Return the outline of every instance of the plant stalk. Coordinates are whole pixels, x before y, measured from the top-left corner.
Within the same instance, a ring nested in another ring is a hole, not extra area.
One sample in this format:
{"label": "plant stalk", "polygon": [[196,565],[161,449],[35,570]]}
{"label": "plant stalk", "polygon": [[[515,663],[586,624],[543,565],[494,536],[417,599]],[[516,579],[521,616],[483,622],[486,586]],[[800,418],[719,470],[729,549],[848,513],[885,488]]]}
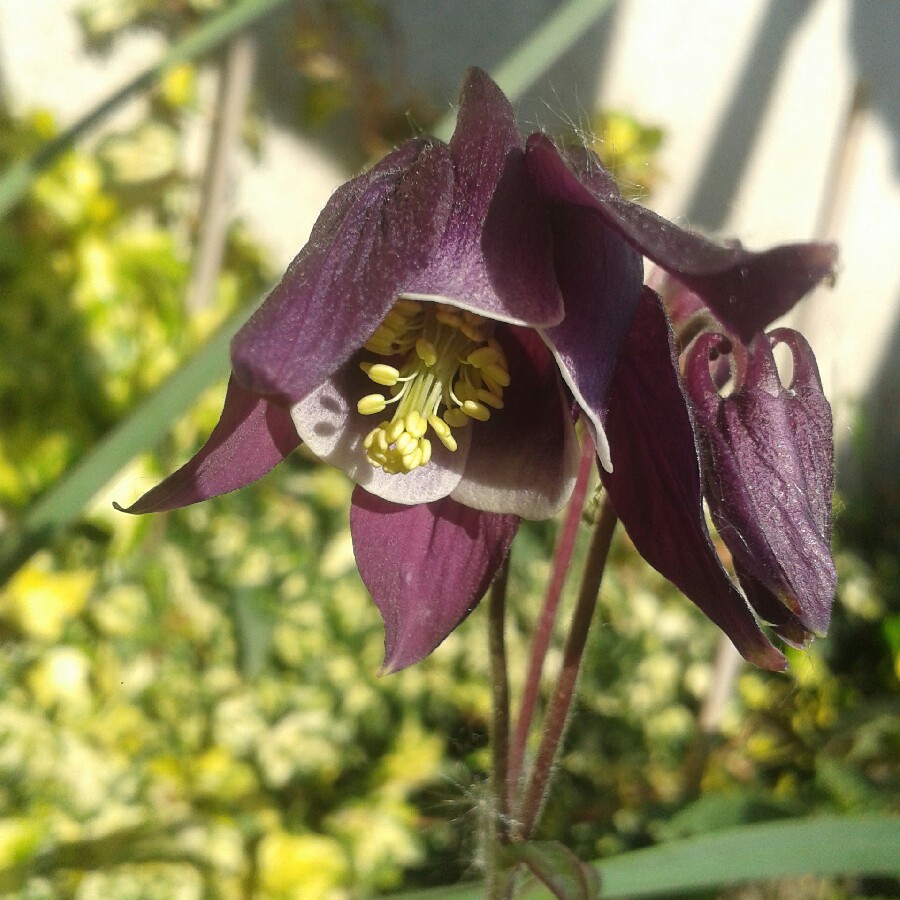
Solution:
{"label": "plant stalk", "polygon": [[593,616],[617,518],[607,497],[602,502],[588,552],[587,560],[564,651],[562,665],[544,721],[541,740],[516,820],[518,824],[517,838],[527,839],[531,836],[541,813],[553,764],[558,752],[567,722],[589,629]]}
{"label": "plant stalk", "polygon": [[595,455],[595,449],[589,435],[585,433],[578,473],[575,484],[556,543],[550,577],[532,639],[530,657],[522,697],[511,744],[508,777],[510,797],[517,795],[527,741],[537,702],[543,668],[551,637],[561,595],[569,568],[590,479],[590,475]]}
{"label": "plant stalk", "polygon": [[494,579],[489,596],[489,647],[492,702],[492,713],[490,737],[491,757],[491,773],[490,778],[491,806],[488,817],[487,888],[486,895],[493,900],[499,900],[506,896],[505,877],[501,859],[503,846],[509,841],[509,795],[507,789],[507,767],[509,756],[509,686],[505,640],[505,616],[509,569],[509,556],[507,556]]}

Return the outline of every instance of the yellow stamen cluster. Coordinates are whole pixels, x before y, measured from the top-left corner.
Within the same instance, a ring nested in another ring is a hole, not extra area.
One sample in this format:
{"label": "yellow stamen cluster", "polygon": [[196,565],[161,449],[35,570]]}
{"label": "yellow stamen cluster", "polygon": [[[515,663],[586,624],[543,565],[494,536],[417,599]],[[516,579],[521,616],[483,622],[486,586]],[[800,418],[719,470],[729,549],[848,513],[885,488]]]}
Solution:
{"label": "yellow stamen cluster", "polygon": [[364,440],[368,462],[390,474],[408,473],[430,461],[433,447],[427,435],[429,427],[448,450],[455,451],[458,445],[451,429],[466,427],[472,419],[487,422],[493,410],[503,409],[503,390],[510,382],[507,360],[498,342],[491,335],[494,322],[474,313],[446,305],[400,297],[364,348],[374,355],[389,358],[388,362],[361,361],[360,366],[373,383],[388,388],[390,397],[372,392],[358,400],[357,409],[363,415],[375,415],[396,404],[393,418],[381,422]]}

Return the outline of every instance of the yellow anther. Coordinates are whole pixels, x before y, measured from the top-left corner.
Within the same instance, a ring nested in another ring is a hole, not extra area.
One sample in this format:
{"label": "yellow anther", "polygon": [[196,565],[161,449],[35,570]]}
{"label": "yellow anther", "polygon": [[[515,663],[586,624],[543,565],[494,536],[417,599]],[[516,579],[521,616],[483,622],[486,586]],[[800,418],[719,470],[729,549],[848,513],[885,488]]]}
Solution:
{"label": "yellow anther", "polygon": [[469,354],[465,361],[477,369],[480,369],[489,365],[498,363],[500,359],[499,353],[492,347],[486,346],[478,349]]}
{"label": "yellow anther", "polygon": [[459,329],[469,340],[475,343],[481,343],[486,339],[481,326],[465,321],[460,324]]}
{"label": "yellow anther", "polygon": [[385,427],[385,432],[386,440],[388,444],[394,443],[406,429],[403,420],[394,420]]}
{"label": "yellow anther", "polygon": [[385,318],[381,326],[392,328],[399,332],[404,331],[410,327],[410,321],[414,316],[400,310],[395,305]]}
{"label": "yellow anther", "polygon": [[504,405],[503,401],[500,396],[497,395],[488,390],[482,389],[476,390],[476,399],[496,410],[503,409]]}
{"label": "yellow anther", "polygon": [[363,362],[359,366],[373,382],[386,386],[391,386],[396,385],[400,377],[400,372],[394,367],[386,364]]}
{"label": "yellow anther", "polygon": [[368,461],[388,474],[408,473],[432,461],[433,443],[425,436],[430,427],[445,449],[453,453],[459,446],[452,429],[468,427],[473,419],[487,422],[493,410],[503,409],[503,388],[510,384],[507,360],[498,342],[491,335],[494,323],[476,313],[447,305],[413,300],[400,297],[364,347],[371,353],[392,359],[381,362],[367,360],[359,364],[370,380],[384,388],[383,394],[369,394],[357,402],[360,414],[375,414],[394,404],[393,415],[367,434],[363,442]]}
{"label": "yellow anther", "polygon": [[416,355],[424,362],[426,366],[433,367],[436,363],[438,358],[436,348],[432,342],[424,338],[418,338],[415,344]]}
{"label": "yellow anther", "polygon": [[407,316],[411,317],[421,312],[422,308],[422,304],[418,301],[402,297],[395,302],[393,309],[399,311]]}
{"label": "yellow anther", "polygon": [[511,380],[508,371],[504,368],[497,364],[491,364],[482,369],[481,374],[486,379],[490,379],[498,385],[502,387],[507,387]]}
{"label": "yellow anther", "polygon": [[484,404],[472,400],[468,400],[463,403],[461,409],[464,414],[479,421],[487,421],[490,417],[490,410]]}
{"label": "yellow anther", "polygon": [[427,420],[416,410],[412,410],[407,415],[405,419],[406,429],[410,434],[417,438],[423,437],[427,430]]}
{"label": "yellow anther", "polygon": [[[450,430],[450,426],[442,419],[438,419],[437,416],[433,416],[428,421],[435,418],[443,427],[434,429],[434,433],[438,436],[438,440],[452,453],[456,452],[458,445],[455,438]],[[429,449],[429,456],[432,454]],[[421,439],[426,441],[426,438]]]}
{"label": "yellow anther", "polygon": [[438,436],[442,438],[450,434],[450,427],[441,418],[433,414],[428,417],[428,423]]}
{"label": "yellow anther", "polygon": [[435,317],[439,323],[454,328],[459,329],[464,320],[460,312],[452,308],[444,307],[438,307],[434,313]]}
{"label": "yellow anther", "polygon": [[420,465],[423,457],[423,453],[417,445],[413,450],[401,457],[401,461],[403,469],[408,472],[413,470]]}
{"label": "yellow anther", "polygon": [[446,411],[443,416],[444,421],[451,427],[464,427],[468,425],[470,421],[469,417],[459,409],[451,409]]}
{"label": "yellow anther", "polygon": [[371,394],[365,396],[358,401],[357,408],[359,413],[365,415],[371,415],[383,411],[386,406],[385,398],[380,394]]}
{"label": "yellow anther", "polygon": [[394,443],[395,449],[402,455],[403,455],[409,452],[411,448],[417,446],[417,439],[412,436],[409,432],[404,431]]}

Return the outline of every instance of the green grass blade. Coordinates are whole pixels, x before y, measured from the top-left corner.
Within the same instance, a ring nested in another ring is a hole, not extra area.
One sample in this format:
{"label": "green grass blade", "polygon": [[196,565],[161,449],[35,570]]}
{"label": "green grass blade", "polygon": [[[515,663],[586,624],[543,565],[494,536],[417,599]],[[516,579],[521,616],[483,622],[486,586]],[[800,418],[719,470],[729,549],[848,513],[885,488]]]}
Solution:
{"label": "green grass blade", "polygon": [[[549,17],[501,63],[490,74],[513,103],[518,99],[595,23],[610,4],[610,0],[571,0]],[[435,128],[435,135],[446,141],[451,136],[455,122],[455,110],[442,118]]]}
{"label": "green grass blade", "polygon": [[49,541],[54,534],[77,519],[83,509],[104,485],[137,454],[152,448],[174,419],[186,412],[202,391],[227,375],[230,365],[228,346],[232,336],[248,317],[252,309],[248,306],[233,314],[193,357],[184,364],[92,449],[90,453],[31,507],[17,531],[6,535],[0,550],[0,586],[35,552]]}
{"label": "green grass blade", "polygon": [[[824,877],[870,875],[900,877],[900,816],[861,816],[841,818],[829,817],[751,825],[632,852],[594,864],[601,877],[603,900],[646,897],[669,897],[688,892],[719,888],[743,882],[811,875]],[[463,886],[398,895],[397,900],[481,900],[484,887],[478,883]],[[533,887],[521,896],[536,899],[551,896],[544,888]]]}
{"label": "green grass blade", "polygon": [[36,177],[58,157],[130,97],[149,88],[167,71],[177,65],[197,59],[217,48],[237,33],[253,25],[279,7],[286,5],[289,0],[248,0],[236,7],[232,8],[197,28],[184,39],[173,46],[151,66],[117,90],[69,128],[45,144],[33,155],[10,166],[0,177],[0,217],[5,216],[25,195]]}

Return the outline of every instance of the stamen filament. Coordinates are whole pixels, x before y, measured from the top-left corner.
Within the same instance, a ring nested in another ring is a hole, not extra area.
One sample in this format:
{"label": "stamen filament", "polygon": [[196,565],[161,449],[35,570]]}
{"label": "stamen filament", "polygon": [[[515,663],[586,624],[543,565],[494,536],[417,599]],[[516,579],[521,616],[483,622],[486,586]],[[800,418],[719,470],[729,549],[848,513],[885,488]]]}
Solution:
{"label": "stamen filament", "polygon": [[468,426],[473,419],[486,422],[494,411],[503,409],[502,392],[510,382],[507,360],[500,344],[490,335],[494,323],[471,311],[401,296],[364,347],[379,357],[405,357],[400,365],[365,360],[359,365],[371,381],[389,390],[390,400],[379,393],[366,395],[357,402],[358,412],[367,415],[383,411],[388,405],[397,404],[393,416],[368,433],[363,443],[369,462],[389,474],[408,473],[426,464],[432,459],[433,445],[426,435],[430,427],[446,450],[454,453],[459,447],[451,429]]}

